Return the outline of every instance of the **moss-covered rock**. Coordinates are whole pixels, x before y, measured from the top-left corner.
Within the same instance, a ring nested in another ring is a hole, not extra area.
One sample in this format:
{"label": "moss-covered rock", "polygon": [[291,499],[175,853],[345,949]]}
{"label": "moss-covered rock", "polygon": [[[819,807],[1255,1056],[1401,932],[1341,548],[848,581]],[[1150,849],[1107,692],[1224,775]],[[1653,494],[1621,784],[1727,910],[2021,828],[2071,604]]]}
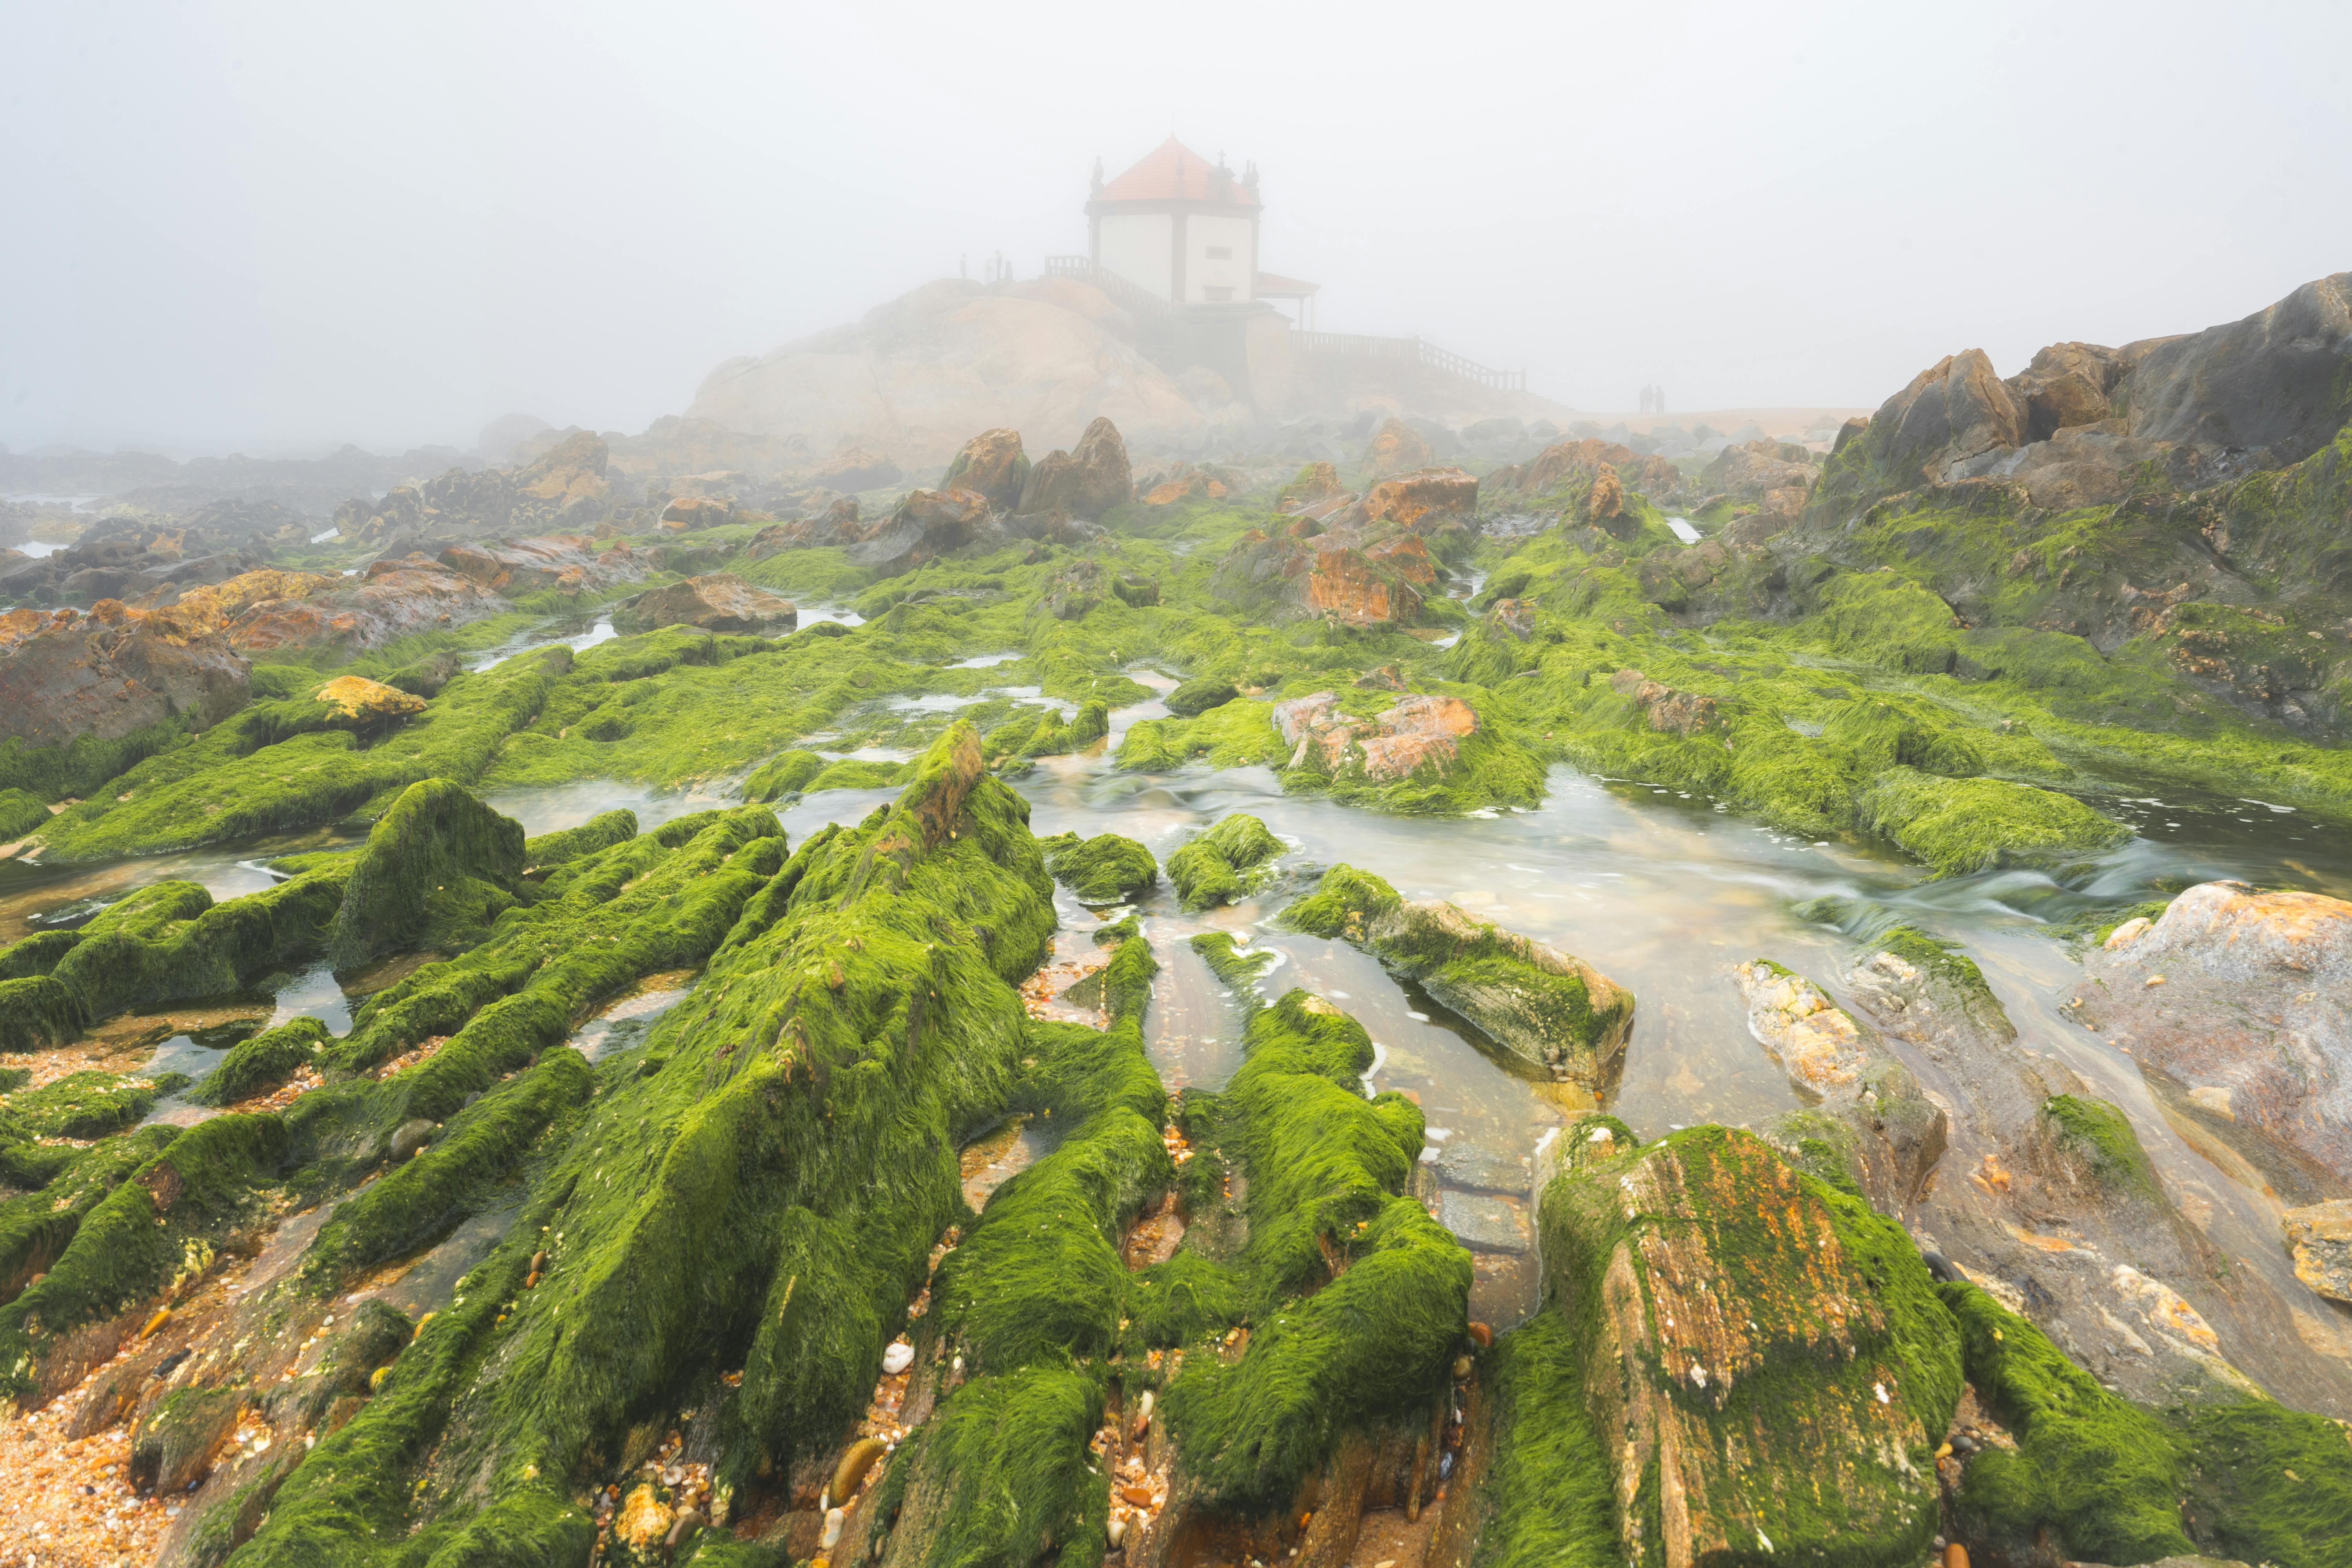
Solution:
{"label": "moss-covered rock", "polygon": [[635,837],[638,831],[639,822],[634,811],[616,809],[598,814],[577,827],[560,830],[526,840],[523,856],[525,875],[542,876],[554,868]]}
{"label": "moss-covered rock", "polygon": [[2072,797],[2019,783],[1983,778],[1943,779],[1905,766],[1879,773],[1855,800],[1864,825],[1922,860],[1940,875],[1956,875],[2016,864],[2043,864],[2084,858],[2114,848],[2131,838],[2130,830]]}
{"label": "moss-covered rock", "polygon": [[1050,872],[1082,901],[1090,904],[1108,904],[1130,900],[1158,881],[1160,867],[1149,850],[1135,840],[1109,833],[1081,842],[1075,834],[1066,834],[1041,842]]}
{"label": "moss-covered rock", "polygon": [[1286,847],[1255,816],[1235,813],[1187,841],[1169,858],[1166,869],[1184,908],[1196,910],[1239,900],[1261,881],[1271,862],[1287,851]]}
{"label": "moss-covered rock", "polygon": [[1281,919],[1295,929],[1361,945],[1538,1071],[1599,1093],[1616,1079],[1633,1018],[1634,996],[1574,956],[1483,921],[1450,903],[1406,901],[1381,879],[1341,864],[1328,870],[1314,891],[1286,908]]}
{"label": "moss-covered rock", "polygon": [[352,858],[327,954],[338,971],[354,971],[389,952],[461,948],[478,942],[499,915],[517,903],[528,859],[521,825],[492,810],[459,785],[437,778],[411,785],[393,805]]}
{"label": "moss-covered rock", "polygon": [[1567,1129],[1562,1142],[1577,1158],[1542,1191],[1543,1256],[1553,1302],[1580,1352],[1585,1416],[1606,1441],[1620,1548],[1630,1563],[1681,1563],[1716,1557],[1867,1563],[1922,1558],[1939,1524],[1935,1454],[1961,1394],[1960,1341],[1908,1236],[1859,1200],[1791,1169],[1763,1141],[1737,1130],[1700,1127],[1634,1150],[1618,1126],[1602,1119]]}
{"label": "moss-covered rock", "polygon": [[223,1108],[277,1089],[306,1066],[319,1065],[333,1037],[323,1022],[314,1017],[298,1016],[279,1026],[261,1030],[230,1047],[215,1068],[191,1092],[189,1098],[199,1103]]}
{"label": "moss-covered rock", "polygon": [[1247,1175],[1246,1238],[1237,1252],[1244,1300],[1255,1300],[1252,1335],[1237,1361],[1194,1353],[1164,1399],[1182,1464],[1179,1491],[1192,1508],[1255,1510],[1290,1500],[1349,1433],[1396,1423],[1417,1429],[1449,1382],[1451,1361],[1464,1342],[1471,1258],[1403,1188],[1424,1140],[1421,1110],[1398,1093],[1365,1100],[1360,1081],[1373,1055],[1363,1027],[1322,999],[1294,990],[1251,1017],[1244,1062],[1196,1137]]}
{"label": "moss-covered rock", "polygon": [[1240,693],[1232,680],[1213,677],[1199,677],[1181,683],[1168,693],[1163,701],[1170,713],[1179,718],[1192,718],[1235,700]]}
{"label": "moss-covered rock", "polygon": [[322,950],[350,874],[350,857],[329,857],[318,868],[260,892],[216,904],[200,885],[178,881],[155,884],[111,906],[84,926],[47,974],[0,982],[0,1050],[22,1051],[61,1041],[82,1025],[131,1009],[233,994],[261,976],[305,959]]}

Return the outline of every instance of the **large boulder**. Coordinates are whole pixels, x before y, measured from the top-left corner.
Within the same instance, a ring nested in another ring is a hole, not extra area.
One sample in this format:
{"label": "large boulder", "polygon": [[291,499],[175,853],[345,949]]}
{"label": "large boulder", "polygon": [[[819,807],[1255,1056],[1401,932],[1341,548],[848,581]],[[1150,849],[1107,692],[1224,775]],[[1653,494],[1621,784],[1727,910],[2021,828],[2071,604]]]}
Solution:
{"label": "large boulder", "polygon": [[2111,417],[2113,395],[2129,370],[2128,361],[2114,349],[2072,341],[2045,347],[2035,354],[2027,370],[2010,379],[2009,385],[2026,404],[2029,440],[2045,441],[2063,429],[2095,424]]}
{"label": "large boulder", "polygon": [[797,625],[796,606],[790,601],[724,573],[693,576],[641,594],[614,605],[614,628],[630,632],[646,632],[677,624],[716,633],[772,636],[792,631]]}
{"label": "large boulder", "polygon": [[395,486],[375,503],[352,500],[336,511],[334,524],[345,542],[406,551],[415,544],[543,530],[588,530],[612,515],[614,499],[606,474],[610,457],[604,439],[591,432],[574,430],[530,460],[512,468],[471,470],[457,467],[419,485]]}
{"label": "large boulder", "polygon": [[1683,482],[1682,472],[1664,458],[1636,453],[1624,445],[1592,437],[1553,443],[1527,463],[1496,469],[1482,481],[1489,491],[1539,497],[1570,497],[1584,495],[1601,468],[1611,469],[1626,484],[1658,500],[1678,491]]}
{"label": "large boulder", "polygon": [[551,589],[575,593],[605,588],[643,577],[646,567],[624,548],[597,552],[583,537],[560,536],[451,545],[438,552],[438,563],[492,592],[509,595]]}
{"label": "large boulder", "polygon": [[1973,349],[1938,361],[1884,404],[1870,423],[1889,485],[1899,486],[1943,482],[1965,477],[2026,442],[2028,423],[2025,403],[1995,373],[1990,358],[1981,350]]}
{"label": "large boulder", "polygon": [[1076,448],[1066,453],[1056,449],[1033,466],[1017,505],[1020,513],[1035,515],[1056,511],[1092,521],[1133,498],[1132,478],[1127,449],[1117,426],[1107,416],[1092,420]]}
{"label": "large boulder", "polygon": [[1423,467],[1382,480],[1367,491],[1354,508],[1342,515],[1344,522],[1358,526],[1388,523],[1430,534],[1448,526],[1467,526],[1476,514],[1479,487],[1477,479],[1463,468]]}
{"label": "large boulder", "polygon": [[175,717],[194,728],[206,728],[244,706],[250,689],[250,666],[216,630],[189,630],[104,599],[89,613],[19,609],[0,616],[0,740],[16,739],[34,748],[64,745],[86,735],[110,741]]}
{"label": "large boulder", "polygon": [[1640,1147],[1622,1123],[1596,1116],[1547,1140],[1547,1170],[1567,1167],[1540,1188],[1541,1253],[1550,1305],[1569,1324],[1580,1374],[1553,1391],[1582,1407],[1546,1412],[1548,1422],[1587,1424],[1611,1477],[1612,1520],[1626,1562],[1673,1565],[1743,1562],[1915,1563],[1926,1556],[1940,1519],[1936,1453],[1963,1391],[1959,1336],[1909,1237],[1861,1202],[1793,1169],[1765,1142],[1741,1130],[1701,1126]]}
{"label": "large boulder", "polygon": [[2079,1015],[2115,1046],[2128,1048],[2144,1077],[2175,1112],[2195,1121],[2254,1164],[2289,1203],[2352,1196],[2352,1017],[2343,1000],[2352,994],[2352,903],[2310,891],[2260,892],[2234,881],[2195,886],[2174,899],[2158,920],[2126,921],[2085,959],[2090,981]]}
{"label": "large boulder", "polygon": [[1363,466],[1377,477],[1430,466],[1435,456],[1427,438],[1402,419],[1389,418],[1374,434],[1364,454]]}
{"label": "large boulder", "polygon": [[887,515],[848,549],[852,562],[893,576],[979,541],[991,526],[989,502],[979,492],[961,489],[909,491]]}
{"label": "large boulder", "polygon": [[1778,492],[1793,489],[1800,503],[1817,478],[1817,472],[1804,458],[1804,448],[1765,437],[1737,446],[1727,446],[1697,478],[1696,486],[1703,495],[1752,502],[1761,501]]}
{"label": "large boulder", "polygon": [[1406,626],[1421,621],[1424,599],[1420,588],[1434,577],[1425,552],[1399,551],[1389,539],[1369,537],[1363,531],[1344,527],[1324,531],[1318,523],[1301,518],[1271,536],[1254,529],[1243,534],[1212,576],[1212,591],[1250,613],[1261,613],[1276,621],[1315,618],[1357,626]]}
{"label": "large boulder", "polygon": [[2126,345],[2119,353],[2132,363],[2126,388],[2130,434],[2140,437],[2244,450],[2267,468],[2299,460],[2332,439],[2352,410],[2344,390],[2352,369],[2352,272],[2341,272],[2303,285],[2283,300],[2243,319],[2189,335]]}
{"label": "large boulder", "polygon": [[950,463],[941,482],[941,489],[968,490],[979,494],[996,510],[1009,513],[1017,508],[1032,468],[1018,432],[1008,427],[987,430],[967,441]]}

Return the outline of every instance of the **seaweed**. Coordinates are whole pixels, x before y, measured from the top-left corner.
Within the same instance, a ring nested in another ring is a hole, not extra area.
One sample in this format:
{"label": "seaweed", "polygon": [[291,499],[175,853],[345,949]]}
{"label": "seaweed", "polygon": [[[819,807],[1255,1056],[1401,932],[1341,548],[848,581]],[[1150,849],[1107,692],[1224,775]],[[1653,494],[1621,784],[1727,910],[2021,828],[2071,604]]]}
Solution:
{"label": "seaweed", "polygon": [[1185,910],[1199,910],[1238,900],[1262,881],[1270,862],[1286,852],[1286,847],[1255,816],[1235,813],[1188,840],[1169,858],[1165,869]]}

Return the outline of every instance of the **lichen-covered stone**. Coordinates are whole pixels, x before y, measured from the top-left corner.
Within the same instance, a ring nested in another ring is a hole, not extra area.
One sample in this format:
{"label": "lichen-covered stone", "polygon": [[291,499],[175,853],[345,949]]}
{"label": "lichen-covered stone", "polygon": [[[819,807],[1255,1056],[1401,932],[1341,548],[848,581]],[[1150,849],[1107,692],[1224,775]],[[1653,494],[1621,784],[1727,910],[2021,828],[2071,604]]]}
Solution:
{"label": "lichen-covered stone", "polygon": [[[1709,1560],[1898,1562],[1924,1554],[1939,1521],[1934,1456],[1960,1394],[1959,1341],[1907,1236],[1859,1202],[1790,1168],[1763,1141],[1736,1130],[1703,1127],[1612,1158],[1585,1156],[1542,1194],[1543,1255],[1556,1305],[1578,1334],[1587,1419],[1608,1438],[1620,1546],[1629,1563],[1680,1568]],[[1569,1128],[1563,1142],[1580,1150],[1600,1122]]]}

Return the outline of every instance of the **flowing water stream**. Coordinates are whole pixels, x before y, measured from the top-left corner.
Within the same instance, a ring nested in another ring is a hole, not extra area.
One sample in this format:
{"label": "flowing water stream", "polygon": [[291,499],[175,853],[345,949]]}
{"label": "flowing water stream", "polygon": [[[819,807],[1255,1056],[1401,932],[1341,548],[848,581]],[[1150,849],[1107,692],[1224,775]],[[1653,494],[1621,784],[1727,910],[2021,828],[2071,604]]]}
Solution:
{"label": "flowing water stream", "polygon": [[[1841,899],[1849,928],[1899,920],[1960,944],[1978,961],[2031,1049],[2059,1058],[2124,1109],[2171,1186],[2210,1205],[2208,1237],[2295,1300],[2303,1299],[2279,1241],[2275,1200],[2239,1184],[2191,1149],[2168,1124],[2129,1058],[2059,1011],[2079,985],[2080,965],[2047,928],[2074,915],[2219,877],[2352,897],[2352,838],[2273,804],[2167,791],[2103,805],[2138,830],[2133,841],[2058,882],[2042,872],[2010,870],[1932,881],[1900,858],[1851,843],[1806,841],[1744,820],[1705,796],[1554,771],[1540,807],[1458,819],[1381,816],[1285,794],[1264,767],[1149,775],[1115,770],[1107,756],[1129,724],[1166,711],[1157,700],[1117,711],[1105,752],[1046,760],[1019,782],[1038,834],[1118,832],[1143,842],[1162,861],[1191,835],[1234,811],[1253,813],[1292,847],[1270,888],[1251,901],[1195,915],[1181,912],[1164,882],[1138,906],[1161,966],[1146,1028],[1153,1058],[1171,1088],[1221,1086],[1238,1065],[1244,1011],[1188,945],[1196,931],[1229,929],[1279,956],[1262,990],[1307,985],[1358,1016],[1379,1047],[1367,1088],[1411,1094],[1426,1112],[1441,1215],[1479,1252],[1476,1316],[1506,1325],[1535,1305],[1528,1184],[1535,1142],[1572,1111],[1507,1055],[1354,948],[1280,930],[1273,917],[1322,867],[1343,861],[1380,875],[1411,899],[1440,899],[1583,958],[1639,998],[1622,1076],[1607,1105],[1645,1138],[1696,1122],[1756,1125],[1800,1102],[1748,1030],[1731,969],[1745,958],[1769,957],[1812,978],[1832,994],[1857,938],[1817,919],[1822,898]],[[275,843],[91,868],[0,867],[0,941],[84,917],[135,887],[169,876],[193,877],[224,899],[267,884],[266,856],[351,840],[321,833]],[[691,811],[732,804],[739,791],[726,781],[678,793],[593,781],[488,797],[535,836],[626,805],[646,829]],[[593,1054],[626,1047],[690,982],[667,975],[584,1027],[579,1044]],[[897,789],[831,790],[792,802],[779,813],[795,846],[827,822],[856,823]],[[323,969],[290,978],[278,992],[272,1021],[309,1012],[346,1029],[350,1003]],[[198,1072],[218,1054],[215,1038],[180,1033],[160,1046],[154,1069]],[[1087,952],[1101,918],[1062,895],[1062,956]],[[1013,1168],[1040,1146],[1024,1135],[991,1163]],[[2352,1360],[2352,1337],[2332,1313],[2329,1324]],[[1174,682],[1140,669],[1130,673],[1160,691]],[[1933,1065],[1910,1061],[1932,1090]]]}

